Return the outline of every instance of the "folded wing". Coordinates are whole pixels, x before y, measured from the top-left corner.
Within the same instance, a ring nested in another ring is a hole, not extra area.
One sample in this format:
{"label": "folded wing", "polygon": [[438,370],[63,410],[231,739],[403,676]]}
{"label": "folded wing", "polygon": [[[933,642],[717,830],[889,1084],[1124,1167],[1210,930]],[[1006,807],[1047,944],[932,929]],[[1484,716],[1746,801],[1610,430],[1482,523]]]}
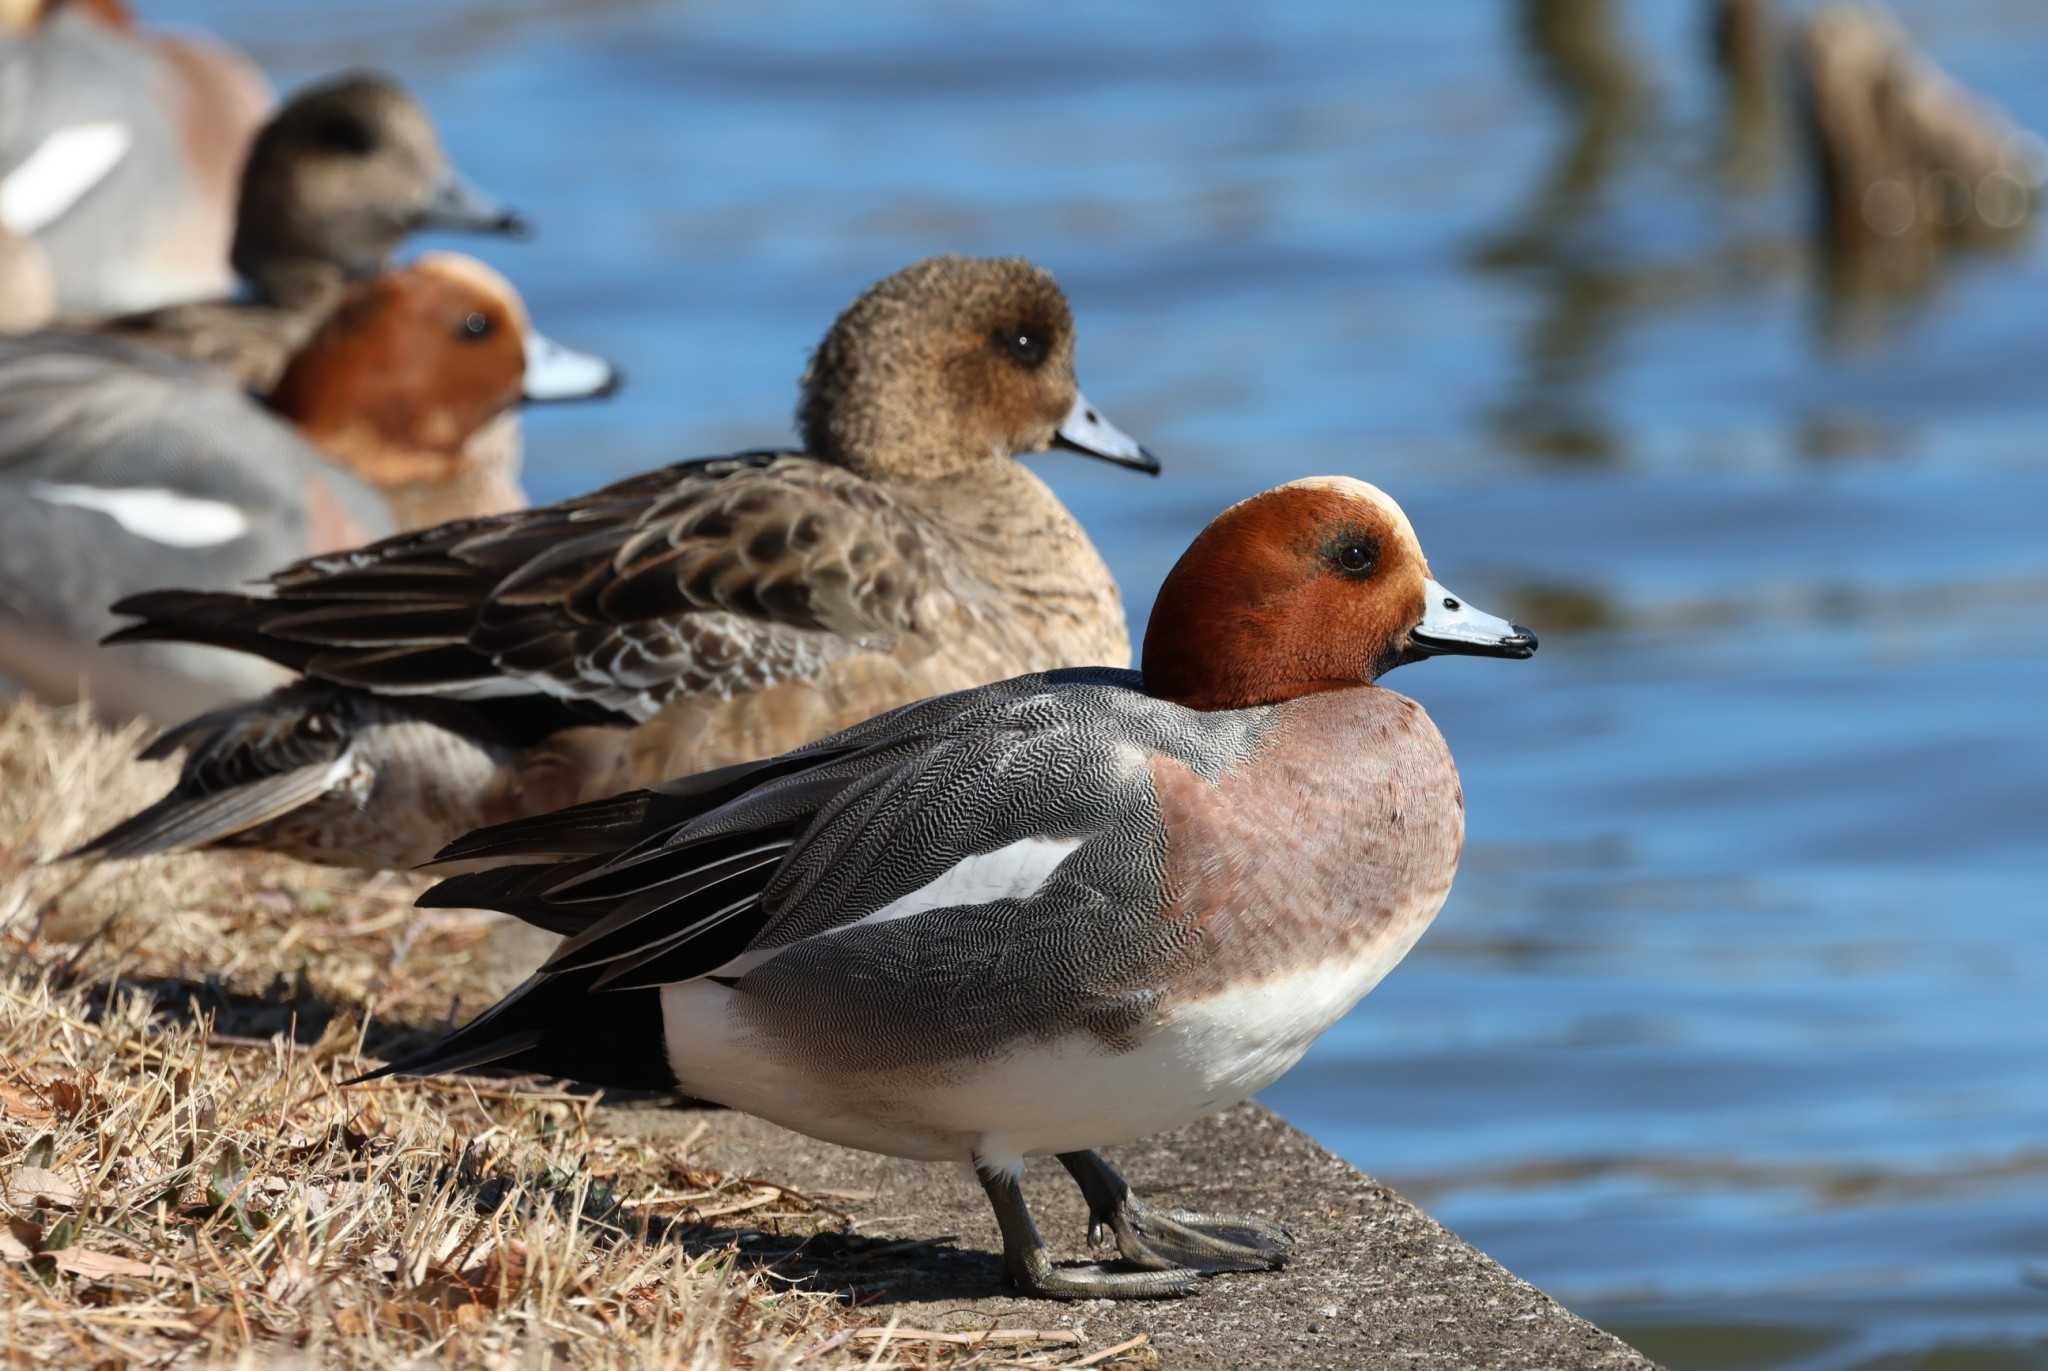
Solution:
{"label": "folded wing", "polygon": [[254,650],[320,679],[382,693],[486,699],[535,693],[643,721],[677,696],[706,692],[729,695],[808,675],[862,646],[883,646],[931,621],[949,597],[928,532],[885,494],[843,470],[797,456],[756,453],[674,465],[562,503],[516,514],[461,521],[297,564],[272,576],[268,598],[246,597],[233,617],[180,591],[136,596],[116,607],[143,620],[109,641],[174,638]]}

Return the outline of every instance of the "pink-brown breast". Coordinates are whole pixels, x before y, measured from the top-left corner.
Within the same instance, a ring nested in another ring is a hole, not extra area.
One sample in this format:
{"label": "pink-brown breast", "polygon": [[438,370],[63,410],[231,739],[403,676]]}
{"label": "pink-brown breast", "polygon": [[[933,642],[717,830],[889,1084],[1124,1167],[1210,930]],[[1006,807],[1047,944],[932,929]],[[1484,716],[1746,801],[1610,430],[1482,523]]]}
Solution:
{"label": "pink-brown breast", "polygon": [[1168,846],[1164,918],[1187,921],[1200,931],[1199,951],[1178,966],[1168,998],[1198,998],[1237,986],[1340,964],[1368,964],[1378,951],[1404,952],[1440,908],[1456,870],[1463,844],[1463,799],[1454,764],[1439,732],[1418,704],[1389,690],[1367,687],[1309,695],[1275,707],[1275,721],[1252,755],[1212,783],[1176,761],[1159,757],[1151,767]]}

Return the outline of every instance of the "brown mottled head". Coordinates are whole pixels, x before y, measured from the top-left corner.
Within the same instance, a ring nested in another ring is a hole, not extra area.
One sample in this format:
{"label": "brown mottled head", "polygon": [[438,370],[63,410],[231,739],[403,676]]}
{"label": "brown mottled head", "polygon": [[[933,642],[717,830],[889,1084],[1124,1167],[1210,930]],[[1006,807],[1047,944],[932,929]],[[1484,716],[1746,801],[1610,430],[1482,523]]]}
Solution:
{"label": "brown mottled head", "polygon": [[874,285],[840,316],[817,350],[804,376],[797,418],[807,452],[861,473],[916,480],[958,475],[982,464],[1059,445],[1156,474],[1159,465],[1144,449],[1101,417],[1081,395],[1074,370],[1075,328],[1068,301],[1049,273],[1024,260],[940,256],[922,261]]}
{"label": "brown mottled head", "polygon": [[323,268],[360,280],[382,269],[406,234],[429,227],[508,233],[523,232],[520,218],[475,191],[454,172],[425,110],[395,82],[376,74],[354,72],[303,90],[279,110],[253,140],[243,172],[232,260],[237,270],[263,288],[285,290],[291,273]]}
{"label": "brown mottled head", "polygon": [[1288,483],[1231,506],[1207,526],[1169,574],[1156,602],[1144,644],[1143,674],[1150,693],[1199,709],[1235,708],[1274,703],[1317,692],[1369,684],[1392,667],[1442,652],[1527,658],[1537,647],[1530,631],[1473,609],[1435,581],[1406,514],[1382,490],[1352,478],[1319,477]]}
{"label": "brown mottled head", "polygon": [[308,438],[372,485],[387,490],[455,481],[484,458],[502,459],[496,448],[484,453],[473,440],[523,400],[568,399],[607,393],[617,381],[607,362],[554,345],[531,328],[524,305],[508,281],[484,264],[461,254],[436,253],[355,286],[291,363],[270,396],[271,405],[295,423]]}

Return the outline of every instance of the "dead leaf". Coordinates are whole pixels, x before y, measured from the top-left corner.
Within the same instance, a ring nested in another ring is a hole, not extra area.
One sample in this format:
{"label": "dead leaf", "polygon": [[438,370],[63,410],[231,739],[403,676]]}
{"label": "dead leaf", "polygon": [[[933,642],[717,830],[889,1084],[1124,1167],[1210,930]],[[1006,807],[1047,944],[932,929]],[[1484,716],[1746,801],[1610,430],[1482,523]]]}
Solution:
{"label": "dead leaf", "polygon": [[87,1102],[86,1091],[76,1083],[68,1080],[57,1079],[42,1087],[42,1093],[53,1109],[68,1117],[74,1117],[83,1111]]}
{"label": "dead leaf", "polygon": [[72,1246],[47,1256],[58,1269],[88,1279],[104,1279],[121,1276],[136,1277],[172,1277],[175,1273],[173,1268],[140,1261],[125,1256]]}
{"label": "dead leaf", "polygon": [[474,1282],[479,1292],[479,1299],[493,1308],[502,1307],[524,1285],[529,1262],[528,1250],[522,1242],[511,1240],[493,1250],[487,1257]]}
{"label": "dead leaf", "polygon": [[0,1260],[16,1261],[25,1260],[35,1255],[42,1241],[42,1232],[39,1226],[26,1219],[8,1216],[0,1224]]}
{"label": "dead leaf", "polygon": [[53,1170],[40,1166],[19,1166],[6,1177],[6,1194],[11,1203],[22,1206],[74,1207],[80,1199],[80,1193],[74,1184]]}
{"label": "dead leaf", "polygon": [[265,1298],[279,1304],[288,1303],[311,1286],[315,1274],[301,1262],[287,1258],[278,1265],[265,1280],[262,1290]]}
{"label": "dead leaf", "polygon": [[6,1083],[0,1083],[0,1113],[32,1123],[45,1123],[54,1121],[57,1115],[37,1092],[22,1089]]}

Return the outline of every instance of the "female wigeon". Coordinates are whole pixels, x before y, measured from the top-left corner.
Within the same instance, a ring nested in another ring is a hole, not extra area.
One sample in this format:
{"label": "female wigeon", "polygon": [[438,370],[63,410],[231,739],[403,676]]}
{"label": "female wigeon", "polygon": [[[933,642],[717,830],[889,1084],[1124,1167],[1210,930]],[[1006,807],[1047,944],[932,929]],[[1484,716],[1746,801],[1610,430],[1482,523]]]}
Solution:
{"label": "female wigeon", "polygon": [[798,414],[805,451],[763,451],[689,461],[525,514],[453,524],[292,567],[272,577],[268,598],[163,591],[115,606],[144,620],[109,640],[202,642],[258,654],[304,674],[305,682],[261,703],[191,723],[163,745],[188,747],[186,770],[171,794],[83,849],[118,856],[216,843],[267,848],[321,863],[374,868],[416,866],[461,831],[691,771],[775,754],[903,702],[1036,669],[1130,658],[1118,589],[1068,509],[1012,455],[1062,445],[1152,472],[1157,463],[1084,400],[1074,378],[1074,321],[1051,276],[1023,260],[940,257],[914,265],[874,286],[837,319],[806,370]]}
{"label": "female wigeon", "polygon": [[247,144],[274,104],[270,85],[250,59],[210,38],[139,30],[123,0],[0,0],[0,159],[63,128],[90,123],[114,126],[129,143],[128,153],[73,215],[50,224],[37,235],[48,257],[56,309],[71,315],[101,315],[225,293],[234,285],[228,257],[239,177]]}
{"label": "female wigeon", "polygon": [[[423,1074],[491,1064],[621,1088],[676,1088],[838,1144],[920,1160],[972,1162],[995,1210],[1010,1277],[1028,1293],[1060,1297],[1152,1297],[1187,1293],[1200,1273],[1278,1267],[1289,1239],[1271,1222],[1157,1209],[1137,1199],[1094,1149],[1180,1126],[1270,1085],[1407,953],[1444,903],[1463,847],[1462,791],[1446,744],[1420,705],[1375,684],[1391,668],[1444,652],[1527,658],[1537,646],[1528,630],[1475,610],[1435,581],[1403,511],[1372,485],[1324,477],[1282,486],[1227,509],[1199,536],[1161,588],[1139,674],[1100,669],[1027,676],[907,706],[792,753],[473,834],[444,850],[442,860],[502,863],[443,881],[421,904],[496,908],[568,937],[540,972],[442,1043],[375,1073]],[[1093,1239],[1112,1232],[1126,1270],[1053,1266],[1019,1189],[1024,1158],[1056,1154],[1087,1195]]]}
{"label": "female wigeon", "polygon": [[110,713],[178,716],[271,689],[283,674],[262,659],[204,648],[160,644],[137,654],[99,649],[96,640],[120,622],[105,606],[119,597],[173,581],[224,588],[246,584],[283,562],[451,517],[491,514],[521,507],[515,405],[601,393],[612,381],[607,364],[554,345],[531,329],[520,299],[504,279],[472,259],[437,254],[359,286],[295,358],[268,411],[213,370],[102,336],[51,334],[0,341],[0,674],[56,699],[72,699],[83,681],[91,699]]}
{"label": "female wigeon", "polygon": [[95,322],[92,328],[223,368],[257,393],[267,393],[293,354],[354,282],[381,271],[406,235],[426,227],[519,235],[526,230],[521,217],[481,195],[453,170],[426,113],[410,95],[388,78],[360,72],[324,82],[296,94],[256,135],[243,170],[231,261],[248,285],[249,298],[194,301]]}

